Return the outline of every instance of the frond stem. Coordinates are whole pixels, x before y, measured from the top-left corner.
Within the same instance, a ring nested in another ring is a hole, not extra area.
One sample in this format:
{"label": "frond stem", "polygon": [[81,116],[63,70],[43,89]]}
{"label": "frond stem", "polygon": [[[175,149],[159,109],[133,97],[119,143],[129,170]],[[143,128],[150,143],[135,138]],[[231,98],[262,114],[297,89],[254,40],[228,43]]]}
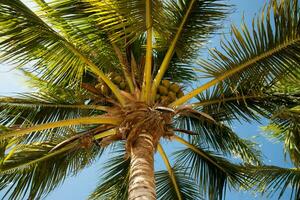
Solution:
{"label": "frond stem", "polygon": [[176,193],[178,198],[178,200],[182,200],[182,197],[180,192],[179,187],[177,183],[175,175],[168,158],[165,152],[160,144],[158,144],[157,149],[163,160],[170,176],[173,184],[175,188]]}
{"label": "frond stem", "polygon": [[150,91],[151,93],[151,83],[152,63],[152,24],[151,5],[152,1],[150,0],[146,0],[146,24],[147,32],[146,51],[146,56],[145,63],[144,74],[142,90],[142,98],[148,102],[149,102],[151,96]]}
{"label": "frond stem", "polygon": [[196,133],[195,132],[183,129],[173,129],[174,131],[184,133],[190,135],[200,135]]}
{"label": "frond stem", "polygon": [[112,129],[105,131],[98,134],[94,135],[94,140],[102,139],[102,138],[113,135],[117,133],[116,129]]}
{"label": "frond stem", "polygon": [[239,100],[245,101],[247,99],[256,99],[267,98],[267,96],[257,95],[250,95],[248,96],[238,96],[234,97],[222,98],[214,100],[207,100],[203,101],[190,104],[190,106],[194,107],[195,106],[205,106],[215,104],[219,104],[230,101],[241,101]]}
{"label": "frond stem", "polygon": [[186,146],[202,157],[206,159],[211,163],[217,167],[222,171],[227,174],[227,173],[217,162],[213,160],[200,150],[196,147],[183,139],[175,135],[174,134],[173,138],[180,143]]}
{"label": "frond stem", "polygon": [[75,125],[90,124],[107,124],[118,125],[120,121],[120,119],[119,118],[109,117],[81,117],[83,118],[70,119],[53,122],[49,123],[41,124],[31,127],[22,129],[0,134],[0,140],[6,138],[16,136],[20,136],[28,134],[32,132],[40,131],[48,129],[51,129],[59,127]]}
{"label": "frond stem", "polygon": [[165,73],[169,66],[170,61],[174,53],[176,45],[178,41],[183,30],[183,28],[192,10],[193,6],[196,1],[197,0],[191,0],[189,3],[188,9],[187,9],[178,29],[174,38],[164,58],[156,76],[153,82],[152,89],[152,96],[154,99],[157,91],[157,88],[159,85]]}
{"label": "frond stem", "polygon": [[261,60],[271,56],[276,53],[286,48],[291,45],[300,41],[300,35],[292,40],[284,43],[276,47],[257,56],[252,59],[237,66],[232,69],[227,71],[218,77],[210,81],[194,90],[170,104],[170,106],[178,106],[183,104],[197,95],[203,91],[208,89],[212,86],[235,74],[239,72],[257,62]]}
{"label": "frond stem", "polygon": [[21,102],[15,102],[8,100],[1,101],[4,100],[0,98],[0,105],[2,104],[9,105],[34,107],[34,106],[39,107],[57,108],[63,108],[78,109],[89,110],[93,110],[108,111],[110,107],[108,106],[90,105],[83,105],[85,104],[79,105],[73,105],[55,104],[39,103]]}
{"label": "frond stem", "polygon": [[70,150],[73,148],[74,148],[78,145],[76,143],[72,143],[56,151],[49,153],[45,154],[45,155],[39,158],[26,163],[21,164],[17,166],[3,170],[0,170],[0,174],[2,174],[10,171],[16,169],[32,165],[33,164],[44,161],[52,157],[60,154]]}

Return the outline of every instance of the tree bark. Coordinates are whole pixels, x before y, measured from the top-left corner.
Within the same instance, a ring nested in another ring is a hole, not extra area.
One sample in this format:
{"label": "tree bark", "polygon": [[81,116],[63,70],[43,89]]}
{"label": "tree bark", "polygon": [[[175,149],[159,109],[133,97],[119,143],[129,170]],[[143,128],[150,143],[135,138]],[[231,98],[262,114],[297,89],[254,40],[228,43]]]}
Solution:
{"label": "tree bark", "polygon": [[142,132],[138,137],[131,150],[131,160],[130,171],[128,197],[129,200],[156,200],[156,193],[154,173],[154,150],[153,139],[152,135],[145,132]]}

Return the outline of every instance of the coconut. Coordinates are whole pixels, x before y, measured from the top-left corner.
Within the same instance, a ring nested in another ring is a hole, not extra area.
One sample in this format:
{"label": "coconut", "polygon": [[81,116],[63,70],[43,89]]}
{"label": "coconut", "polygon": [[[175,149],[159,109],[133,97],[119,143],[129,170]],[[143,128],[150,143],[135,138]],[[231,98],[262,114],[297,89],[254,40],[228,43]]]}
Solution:
{"label": "coconut", "polygon": [[174,83],[172,83],[169,89],[175,93],[176,93],[180,90],[180,86],[178,84]]}
{"label": "coconut", "polygon": [[158,88],[159,93],[162,95],[167,95],[168,94],[168,90],[165,86],[159,85]]}
{"label": "coconut", "polygon": [[170,86],[170,81],[168,80],[162,80],[162,85],[166,87],[167,88],[171,87]]}
{"label": "coconut", "polygon": [[119,88],[122,90],[124,90],[126,86],[126,84],[123,80],[121,83],[120,81]]}
{"label": "coconut", "polygon": [[179,90],[176,96],[178,97],[176,98],[180,98],[184,96],[184,94],[182,90]]}
{"label": "coconut", "polygon": [[171,91],[168,92],[168,97],[170,100],[171,101],[175,101],[176,99],[176,93],[175,93]]}
{"label": "coconut", "polygon": [[120,75],[118,75],[116,76],[111,80],[115,83],[118,84],[122,82],[122,77]]}

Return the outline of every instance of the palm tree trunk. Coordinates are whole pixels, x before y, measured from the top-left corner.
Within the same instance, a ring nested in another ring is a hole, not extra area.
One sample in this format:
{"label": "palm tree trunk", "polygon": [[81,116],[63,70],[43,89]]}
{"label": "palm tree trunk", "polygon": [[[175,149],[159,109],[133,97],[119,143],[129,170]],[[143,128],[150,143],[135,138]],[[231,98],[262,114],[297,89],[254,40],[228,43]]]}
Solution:
{"label": "palm tree trunk", "polygon": [[153,139],[152,134],[143,133],[139,135],[131,151],[131,163],[130,167],[129,188],[129,195],[128,200],[155,200],[156,198],[155,182],[154,173],[154,150]]}

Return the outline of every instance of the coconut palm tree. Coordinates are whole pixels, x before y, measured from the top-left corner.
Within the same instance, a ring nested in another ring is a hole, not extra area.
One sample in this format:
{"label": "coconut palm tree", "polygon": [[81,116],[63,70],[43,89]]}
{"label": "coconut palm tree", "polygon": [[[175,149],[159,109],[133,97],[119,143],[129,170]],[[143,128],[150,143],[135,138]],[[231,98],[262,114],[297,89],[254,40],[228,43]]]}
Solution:
{"label": "coconut palm tree", "polygon": [[[210,49],[208,59],[199,56],[210,36],[218,31],[232,7],[219,0],[181,0],[175,1],[105,0],[101,1],[91,0],[35,0],[38,9],[26,6],[21,0],[0,0],[0,41],[1,61],[12,64],[23,71],[35,92],[12,97],[1,98],[1,132],[0,136],[1,146],[0,190],[5,189],[7,199],[40,199],[57,187],[67,176],[77,174],[87,166],[98,161],[101,156],[106,155],[107,161],[103,166],[105,170],[99,184],[89,198],[94,199],[222,199],[227,187],[248,189],[254,183],[248,166],[260,164],[260,158],[254,144],[239,137],[231,128],[232,121],[258,120],[262,117],[269,118],[278,107],[284,105],[288,108],[295,106],[294,98],[288,95],[274,93],[271,87],[284,77],[295,77],[295,71],[299,70],[300,52],[299,8],[297,0],[271,1],[253,22],[252,31],[243,23],[241,31],[233,25],[231,37],[222,41],[220,50]],[[154,171],[154,156],[158,152],[165,165],[164,171]],[[165,150],[172,142],[178,142],[181,148],[168,148],[174,156],[170,159]]]}

